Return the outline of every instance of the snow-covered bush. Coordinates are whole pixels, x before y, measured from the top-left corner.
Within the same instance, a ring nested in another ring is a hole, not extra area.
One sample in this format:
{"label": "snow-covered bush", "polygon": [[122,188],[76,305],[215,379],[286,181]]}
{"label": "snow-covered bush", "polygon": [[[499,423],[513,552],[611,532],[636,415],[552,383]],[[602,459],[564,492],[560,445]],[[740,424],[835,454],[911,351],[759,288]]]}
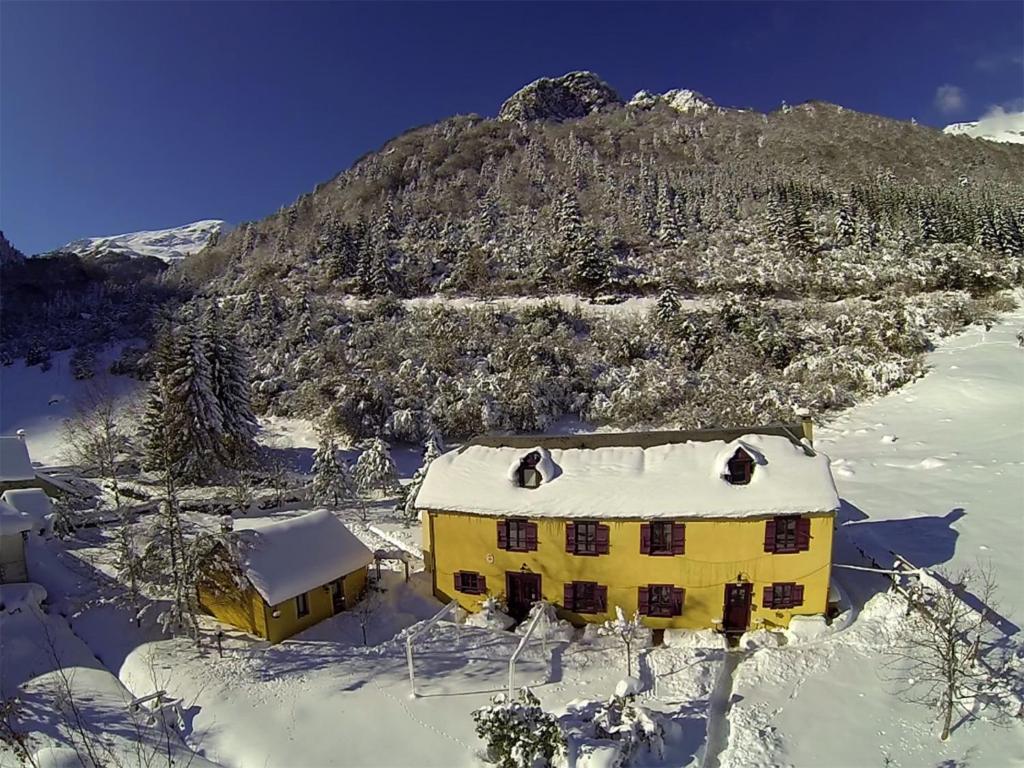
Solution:
{"label": "snow-covered bush", "polygon": [[615,610],[616,616],[601,625],[598,631],[600,635],[617,639],[623,646],[626,657],[627,675],[632,675],[632,652],[645,638],[649,638],[651,632],[643,624],[639,612],[634,612],[633,616],[627,619],[621,607],[616,605]]}
{"label": "snow-covered bush", "polygon": [[505,695],[494,696],[491,704],[474,711],[472,716],[476,726],[476,734],[487,744],[486,759],[502,768],[545,768],[552,765],[556,757],[564,754],[564,740],[556,718],[542,709],[539,701],[529,689],[523,687],[517,699],[509,701]]}
{"label": "snow-covered bush", "polygon": [[575,636],[575,629],[570,622],[558,618],[556,608],[550,603],[541,599],[532,605],[525,620],[515,629],[518,634],[524,634],[535,616],[539,613],[544,613],[543,618],[539,620],[534,632],[534,638],[554,642],[571,642]]}
{"label": "snow-covered bush", "polygon": [[[577,768],[584,766],[607,766],[611,768],[624,768],[638,761],[658,761],[663,757],[666,738],[675,732],[677,725],[664,715],[636,704],[630,697],[614,696],[607,701],[577,701],[569,703],[566,714],[558,720],[565,734],[568,751],[574,756]],[[599,755],[603,762],[596,761]]]}
{"label": "snow-covered bush", "polygon": [[465,621],[465,625],[480,627],[495,630],[506,630],[516,622],[505,611],[500,601],[495,596],[489,596],[481,602],[481,610],[468,616]]}

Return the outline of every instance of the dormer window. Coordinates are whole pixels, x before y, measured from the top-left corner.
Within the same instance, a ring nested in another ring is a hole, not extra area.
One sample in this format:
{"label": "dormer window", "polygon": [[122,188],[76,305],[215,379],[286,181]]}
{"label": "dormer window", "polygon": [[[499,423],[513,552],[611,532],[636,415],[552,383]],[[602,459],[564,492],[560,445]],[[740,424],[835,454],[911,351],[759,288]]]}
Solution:
{"label": "dormer window", "polygon": [[516,474],[519,487],[526,488],[537,488],[541,483],[542,478],[538,466],[541,460],[541,455],[536,450],[523,457],[517,470]]}
{"label": "dormer window", "polygon": [[744,485],[749,483],[751,479],[754,467],[754,461],[750,454],[742,448],[738,448],[727,463],[727,470],[725,474],[725,478],[730,484],[737,485]]}

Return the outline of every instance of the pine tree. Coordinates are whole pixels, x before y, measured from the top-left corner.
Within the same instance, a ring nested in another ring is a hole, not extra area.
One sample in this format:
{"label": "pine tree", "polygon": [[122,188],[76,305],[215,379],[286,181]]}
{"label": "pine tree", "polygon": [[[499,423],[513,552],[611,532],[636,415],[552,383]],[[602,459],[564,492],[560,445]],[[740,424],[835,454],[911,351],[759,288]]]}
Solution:
{"label": "pine tree", "polygon": [[814,251],[814,235],[813,228],[801,204],[795,200],[788,205],[786,223],[787,227],[786,240],[790,253],[798,258],[802,258],[812,255]]}
{"label": "pine tree", "polygon": [[225,466],[237,468],[248,464],[256,452],[255,435],[258,430],[258,424],[252,410],[250,396],[251,389],[248,376],[246,356],[237,340],[236,327],[221,317],[214,305],[210,305],[204,315],[200,342],[209,367],[212,393],[220,410],[222,427],[217,448],[217,456]]}
{"label": "pine tree", "polygon": [[579,236],[569,247],[568,254],[572,264],[574,281],[579,288],[590,293],[595,293],[606,285],[611,276],[612,268],[612,261],[606,249],[599,245],[589,227],[584,227]]}
{"label": "pine tree", "polygon": [[682,231],[675,192],[667,183],[663,183],[658,187],[657,207],[656,205],[658,224],[656,235],[661,242],[667,244],[674,244],[682,240]]}
{"label": "pine tree", "polygon": [[852,244],[856,236],[856,214],[853,201],[847,196],[837,210],[835,220],[835,225],[837,244],[843,246]]}
{"label": "pine tree", "polygon": [[336,506],[343,500],[352,496],[351,484],[346,465],[338,461],[336,444],[333,436],[325,433],[321,438],[317,449],[313,457],[313,492],[314,500],[318,503],[329,503]]}
{"label": "pine tree", "polygon": [[390,454],[390,448],[387,443],[379,438],[374,438],[368,447],[360,454],[355,467],[355,486],[362,495],[388,495],[399,489],[396,466]]}
{"label": "pine tree", "polygon": [[680,303],[678,295],[674,287],[670,284],[667,284],[659,296],[656,306],[656,317],[659,323],[666,326],[670,325],[678,319],[680,310]]}
{"label": "pine tree", "polygon": [[436,433],[432,432],[425,442],[425,447],[421,465],[414,474],[409,484],[403,488],[405,498],[403,506],[405,520],[410,523],[417,515],[415,504],[416,498],[428,471],[430,465],[441,453],[439,437],[435,437]]}

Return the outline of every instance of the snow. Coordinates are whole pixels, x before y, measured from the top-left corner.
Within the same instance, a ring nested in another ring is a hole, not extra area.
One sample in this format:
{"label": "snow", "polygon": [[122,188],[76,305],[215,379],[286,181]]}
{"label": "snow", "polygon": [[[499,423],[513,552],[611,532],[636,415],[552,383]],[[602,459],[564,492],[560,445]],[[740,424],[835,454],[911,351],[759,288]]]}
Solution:
{"label": "snow", "polygon": [[4,501],[0,501],[0,535],[7,536],[16,535],[33,530],[37,525],[36,519],[27,513],[21,512],[9,504]]}
{"label": "snow", "polygon": [[[77,380],[73,377],[70,364],[71,350],[53,353],[51,370],[43,371],[38,367],[27,367],[23,358],[0,370],[0,434],[10,435],[22,428],[26,433],[25,439],[32,459],[44,465],[62,464],[65,460],[64,451],[63,422],[74,414],[78,405],[91,399],[93,393],[109,394],[125,404],[146,385],[128,376],[116,376],[104,373],[119,355],[128,341],[107,346],[96,354],[96,375],[93,379]],[[7,460],[0,457],[4,465]]]}
{"label": "snow", "polygon": [[202,249],[213,235],[217,234],[226,226],[223,220],[202,220],[181,226],[158,230],[140,231],[117,235],[84,238],[70,242],[58,250],[85,255],[100,251],[109,251],[126,254],[133,257],[144,256],[155,257],[168,262],[178,260],[195,253]]}
{"label": "snow", "polygon": [[34,530],[45,530],[48,526],[48,519],[53,511],[53,504],[45,492],[38,488],[27,488],[25,489],[13,489],[5,491],[2,496],[2,500],[19,512],[31,518]]}
{"label": "snow", "polygon": [[628,676],[617,683],[614,690],[614,695],[618,697],[623,697],[636,695],[640,693],[642,689],[642,685],[640,680],[633,676]]}
{"label": "snow", "polygon": [[16,436],[0,436],[0,481],[19,481],[34,480],[36,473],[31,461],[25,440]]}
{"label": "snow", "polygon": [[[472,445],[442,455],[431,464],[417,499],[417,508],[494,515],[518,514],[533,517],[600,517],[623,518],[684,517],[732,518],[831,511],[840,506],[826,456],[820,453],[809,456],[785,437],[751,434],[727,443],[722,441],[690,442],[649,447],[616,447],[557,449],[548,450],[554,476],[535,489],[521,488],[508,481],[510,469],[534,449]],[[748,485],[731,485],[722,476],[725,460],[741,446],[761,458]]]}
{"label": "snow", "polygon": [[0,611],[11,613],[27,610],[39,609],[47,596],[45,588],[38,584],[27,582],[23,583],[0,584]]}
{"label": "snow", "polygon": [[268,604],[273,606],[369,565],[373,560],[373,553],[328,510],[319,510],[284,520],[269,518],[242,518],[237,521],[237,534],[242,546],[245,575]]}
{"label": "snow", "polygon": [[1024,143],[1024,111],[1008,112],[996,106],[978,121],[957,123],[946,126],[942,132],[952,135],[961,135],[1004,143]]}

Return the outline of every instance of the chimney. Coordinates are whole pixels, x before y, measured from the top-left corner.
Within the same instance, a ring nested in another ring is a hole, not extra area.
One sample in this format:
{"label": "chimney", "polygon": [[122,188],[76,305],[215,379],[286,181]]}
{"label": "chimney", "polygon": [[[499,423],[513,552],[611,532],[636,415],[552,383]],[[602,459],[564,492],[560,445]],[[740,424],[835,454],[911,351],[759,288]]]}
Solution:
{"label": "chimney", "polygon": [[802,430],[802,436],[813,446],[813,421],[809,409],[803,407],[799,407],[794,410],[795,415],[799,418]]}

